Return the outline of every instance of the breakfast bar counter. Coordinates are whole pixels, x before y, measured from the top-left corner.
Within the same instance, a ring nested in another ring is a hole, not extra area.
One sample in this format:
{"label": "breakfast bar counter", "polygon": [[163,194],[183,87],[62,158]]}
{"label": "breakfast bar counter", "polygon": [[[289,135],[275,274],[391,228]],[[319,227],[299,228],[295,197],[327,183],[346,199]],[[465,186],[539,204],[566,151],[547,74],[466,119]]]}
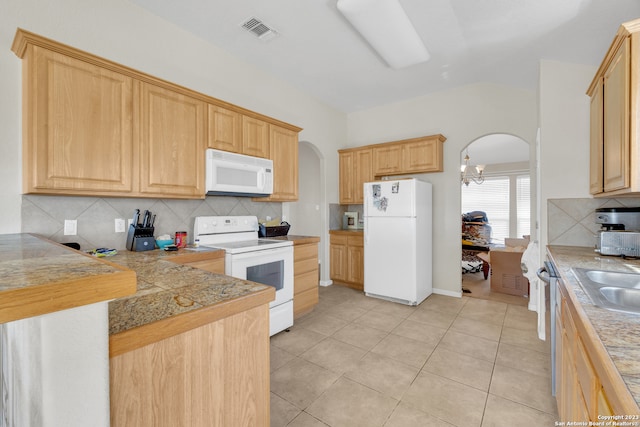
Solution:
{"label": "breakfast bar counter", "polygon": [[2,279],[0,279],[0,323],[4,323],[82,306],[125,296],[135,293],[136,287],[136,274],[131,269],[108,262],[77,251],[35,235],[27,234],[0,234],[0,270]]}

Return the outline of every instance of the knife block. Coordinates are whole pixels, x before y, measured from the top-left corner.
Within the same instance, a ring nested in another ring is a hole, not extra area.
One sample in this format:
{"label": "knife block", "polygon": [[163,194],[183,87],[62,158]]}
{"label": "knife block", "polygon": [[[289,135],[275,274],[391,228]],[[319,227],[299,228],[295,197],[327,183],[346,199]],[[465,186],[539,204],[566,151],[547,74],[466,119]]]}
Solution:
{"label": "knife block", "polygon": [[154,232],[154,227],[147,227],[135,226],[131,223],[127,237],[126,248],[131,251],[146,251],[155,249],[155,240],[153,236]]}

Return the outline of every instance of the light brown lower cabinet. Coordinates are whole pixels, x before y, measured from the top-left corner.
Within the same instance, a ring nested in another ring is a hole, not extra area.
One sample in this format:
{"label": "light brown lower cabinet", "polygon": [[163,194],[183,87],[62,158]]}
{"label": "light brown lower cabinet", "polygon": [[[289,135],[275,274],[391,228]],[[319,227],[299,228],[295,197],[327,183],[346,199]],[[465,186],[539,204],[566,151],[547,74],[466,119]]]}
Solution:
{"label": "light brown lower cabinet", "polygon": [[355,289],[360,290],[364,290],[364,241],[362,232],[332,230],[330,233],[330,278],[338,284],[342,284]]}
{"label": "light brown lower cabinet", "polygon": [[268,426],[270,421],[269,338],[268,303],[122,354],[110,358],[110,373],[111,427],[132,427],[221,426]]}
{"label": "light brown lower cabinet", "polygon": [[638,414],[638,408],[601,344],[599,340],[594,342],[594,336],[588,332],[567,291],[561,283],[560,287],[561,295],[560,311],[556,318],[557,349],[556,354],[556,396],[560,421],[567,422],[601,422],[603,416],[618,414]]}
{"label": "light brown lower cabinet", "polygon": [[319,282],[318,255],[318,242],[313,243],[299,244],[294,244],[294,319],[312,311],[319,300],[319,293],[318,286]]}

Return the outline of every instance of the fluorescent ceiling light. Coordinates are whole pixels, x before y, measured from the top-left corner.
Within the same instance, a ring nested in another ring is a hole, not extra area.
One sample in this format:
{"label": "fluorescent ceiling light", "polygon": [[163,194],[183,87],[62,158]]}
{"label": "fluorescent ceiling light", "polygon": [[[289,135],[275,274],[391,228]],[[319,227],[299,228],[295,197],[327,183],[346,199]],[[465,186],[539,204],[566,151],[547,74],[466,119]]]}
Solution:
{"label": "fluorescent ceiling light", "polygon": [[337,8],[356,29],[391,67],[397,69],[427,61],[430,56],[425,46],[398,0],[337,0]]}

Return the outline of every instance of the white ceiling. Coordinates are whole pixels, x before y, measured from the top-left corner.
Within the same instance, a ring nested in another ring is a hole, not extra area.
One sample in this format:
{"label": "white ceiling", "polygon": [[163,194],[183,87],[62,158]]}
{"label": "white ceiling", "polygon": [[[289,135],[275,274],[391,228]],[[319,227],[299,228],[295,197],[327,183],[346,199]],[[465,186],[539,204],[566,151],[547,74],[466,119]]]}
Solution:
{"label": "white ceiling", "polygon": [[[398,70],[390,69],[350,25],[337,10],[335,0],[130,0],[140,6],[224,49],[240,59],[284,80],[340,111],[351,112],[458,86],[480,82],[510,85],[532,90],[536,90],[539,59],[547,59],[584,64],[599,65],[620,23],[640,17],[640,0],[400,0],[431,54],[429,62]],[[279,32],[279,36],[265,43],[239,26],[249,17],[256,17]]]}

